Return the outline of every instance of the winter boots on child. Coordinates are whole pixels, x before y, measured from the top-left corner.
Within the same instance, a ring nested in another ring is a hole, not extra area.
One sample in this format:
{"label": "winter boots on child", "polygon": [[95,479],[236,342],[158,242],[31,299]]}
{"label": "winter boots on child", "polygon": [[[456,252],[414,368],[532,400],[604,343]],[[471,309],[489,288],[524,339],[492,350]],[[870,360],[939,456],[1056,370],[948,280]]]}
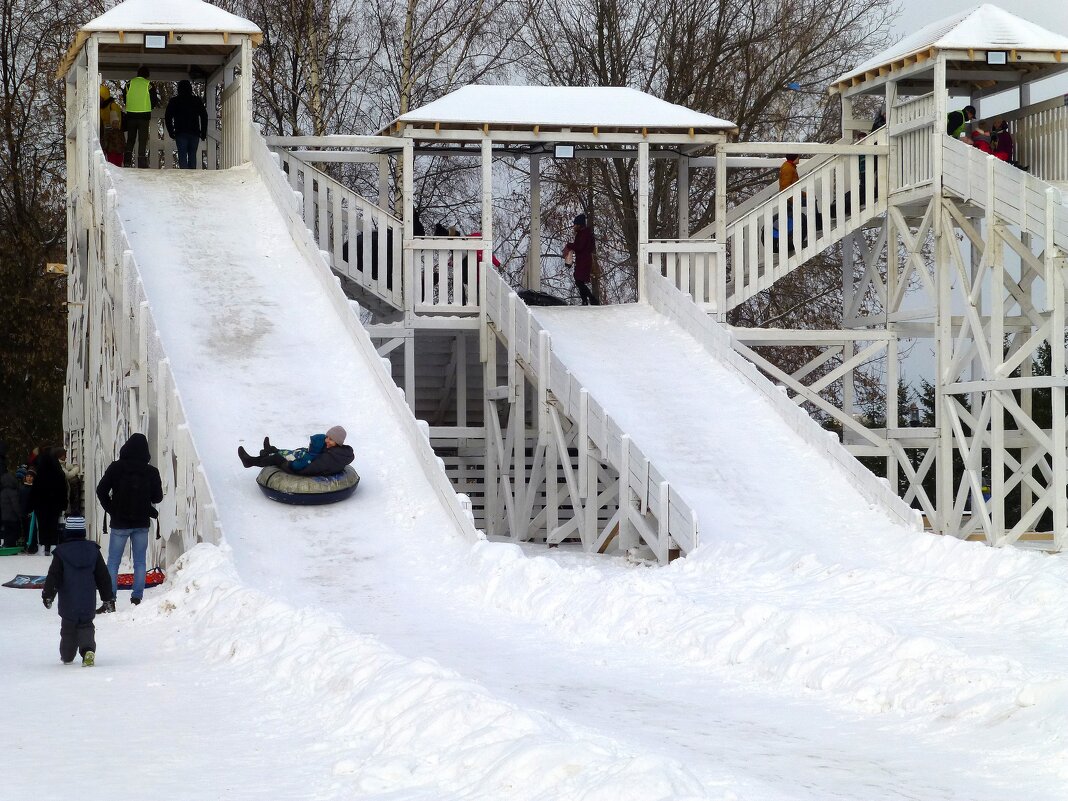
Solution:
{"label": "winter boots on child", "polygon": [[262,467],[271,466],[280,467],[285,464],[286,460],[284,456],[279,453],[278,449],[271,445],[269,441],[269,437],[265,437],[263,443],[263,447],[257,457],[253,457],[240,445],[238,449],[238,454],[242,463],[245,468],[254,467]]}

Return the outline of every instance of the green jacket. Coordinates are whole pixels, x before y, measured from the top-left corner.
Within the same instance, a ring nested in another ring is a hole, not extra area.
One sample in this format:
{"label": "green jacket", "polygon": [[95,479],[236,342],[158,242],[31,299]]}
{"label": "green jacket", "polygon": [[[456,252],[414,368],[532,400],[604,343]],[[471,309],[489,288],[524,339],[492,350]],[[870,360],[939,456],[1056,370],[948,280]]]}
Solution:
{"label": "green jacket", "polygon": [[153,105],[149,80],[139,77],[135,77],[128,83],[126,91],[126,113],[148,113],[152,111]]}
{"label": "green jacket", "polygon": [[968,121],[964,111],[951,111],[947,116],[947,134],[957,140],[965,129]]}

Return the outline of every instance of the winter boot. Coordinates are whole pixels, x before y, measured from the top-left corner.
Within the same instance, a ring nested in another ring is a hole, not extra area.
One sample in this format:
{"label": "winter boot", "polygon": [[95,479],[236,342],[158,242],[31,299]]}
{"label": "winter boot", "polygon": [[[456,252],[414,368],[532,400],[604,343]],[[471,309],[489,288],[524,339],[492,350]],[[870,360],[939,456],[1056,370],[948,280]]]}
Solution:
{"label": "winter boot", "polygon": [[269,437],[265,437],[263,441],[263,447],[261,451],[261,455],[273,454],[278,452],[278,448],[272,445],[269,440]]}
{"label": "winter boot", "polygon": [[90,667],[94,666],[95,662],[95,653],[92,651],[88,651],[83,655],[82,662],[82,667]]}
{"label": "winter boot", "polygon": [[244,467],[248,468],[256,465],[257,459],[249,455],[242,446],[239,446],[238,453],[240,459]]}

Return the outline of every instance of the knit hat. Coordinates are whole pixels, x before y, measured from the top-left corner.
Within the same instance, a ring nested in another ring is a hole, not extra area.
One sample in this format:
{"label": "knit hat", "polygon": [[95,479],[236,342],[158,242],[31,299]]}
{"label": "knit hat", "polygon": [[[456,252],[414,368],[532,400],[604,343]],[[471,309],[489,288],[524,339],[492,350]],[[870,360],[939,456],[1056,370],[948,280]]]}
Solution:
{"label": "knit hat", "polygon": [[574,220],[574,225],[585,226],[587,221],[586,215],[583,213],[576,216]]}
{"label": "knit hat", "polygon": [[326,437],[332,440],[339,445],[343,445],[345,441],[347,434],[346,430],[343,427],[336,425],[327,430]]}
{"label": "knit hat", "polygon": [[86,528],[85,517],[78,515],[67,516],[65,527],[65,536],[69,539],[79,539],[86,537]]}

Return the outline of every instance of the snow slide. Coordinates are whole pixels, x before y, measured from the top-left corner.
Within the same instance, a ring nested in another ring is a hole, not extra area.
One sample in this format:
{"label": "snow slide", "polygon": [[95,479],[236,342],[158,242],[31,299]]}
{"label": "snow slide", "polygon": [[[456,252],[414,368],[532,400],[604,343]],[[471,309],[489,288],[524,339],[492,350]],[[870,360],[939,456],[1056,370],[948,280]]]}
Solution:
{"label": "snow slide", "polygon": [[[595,307],[532,309],[537,322],[552,335],[552,351],[697,513],[702,543],[735,541],[773,543],[788,549],[803,541],[852,540],[858,544],[891,521],[912,525],[913,513],[793,404],[779,395],[752,367],[722,344],[710,347],[687,331],[677,316],[661,313],[654,305],[645,303]],[[715,330],[697,332],[714,336]]]}
{"label": "snow slide", "polygon": [[[668,567],[638,567],[619,559],[469,540],[411,437],[415,426],[346,311],[312,246],[301,242],[269,186],[277,177],[248,166],[216,174],[112,170],[123,219],[215,500],[226,543],[194,548],[143,605],[100,620],[98,666],[65,674],[54,654],[55,626],[36,638],[40,601],[32,593],[0,595],[0,612],[32,646],[24,657],[0,648],[16,711],[35,721],[25,739],[37,744],[71,706],[106,715],[107,682],[122,683],[124,701],[158,711],[160,736],[138,738],[136,760],[162,798],[260,798],[266,778],[253,748],[240,750],[226,777],[196,765],[174,768],[174,753],[205,754],[202,730],[182,728],[192,709],[210,713],[218,693],[198,690],[188,673],[201,669],[203,682],[227,681],[247,703],[227,705],[228,727],[254,739],[269,727],[283,734],[260,751],[293,767],[279,798],[501,799],[786,801],[964,798],[980,801],[1063,799],[1064,727],[1068,721],[1068,624],[1049,610],[1068,605],[1068,570],[1062,560],[913,533],[863,504],[843,476],[782,467],[772,436],[804,457],[804,445],[761,412],[764,442],[750,445],[742,433],[720,429],[714,457],[692,448],[698,469],[724,474],[710,484],[704,546]],[[347,427],[362,481],[354,499],[328,508],[296,509],[266,501],[235,456],[238,443],[256,449],[264,433],[285,446],[337,422]],[[96,748],[87,736],[41,773],[32,748],[7,771],[10,785],[59,795],[78,784],[84,766],[101,775],[130,775],[130,749]],[[631,310],[607,310],[635,345],[675,330],[661,319],[624,320]],[[673,413],[664,400],[620,395],[618,405],[634,409],[634,435],[652,450],[639,419]],[[755,400],[715,373],[742,409],[715,409],[741,427]],[[767,481],[737,477],[730,462],[748,455],[746,467]],[[766,513],[718,524],[754,504]],[[549,320],[560,353],[573,345]],[[693,385],[688,404],[713,402]],[[708,354],[678,337],[696,362]]]}

